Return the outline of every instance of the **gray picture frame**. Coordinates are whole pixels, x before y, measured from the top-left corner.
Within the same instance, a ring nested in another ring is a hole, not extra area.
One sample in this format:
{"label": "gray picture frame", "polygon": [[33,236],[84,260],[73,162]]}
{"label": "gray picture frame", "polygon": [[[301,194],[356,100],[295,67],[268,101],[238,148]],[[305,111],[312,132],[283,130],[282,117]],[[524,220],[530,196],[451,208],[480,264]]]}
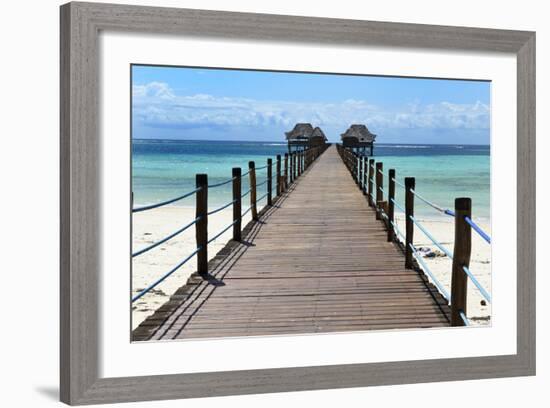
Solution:
{"label": "gray picture frame", "polygon": [[[60,109],[61,237],[60,379],[61,401],[73,405],[292,391],[534,375],[535,371],[535,32],[393,23],[289,16],[88,3],[69,3],[61,7],[61,105]],[[117,378],[100,378],[98,341],[100,248],[99,207],[100,188],[99,165],[101,161],[99,145],[99,71],[98,36],[101,30],[144,33],[343,45],[360,47],[367,45],[506,53],[514,53],[517,57],[517,291],[517,353],[513,355],[289,368]]]}

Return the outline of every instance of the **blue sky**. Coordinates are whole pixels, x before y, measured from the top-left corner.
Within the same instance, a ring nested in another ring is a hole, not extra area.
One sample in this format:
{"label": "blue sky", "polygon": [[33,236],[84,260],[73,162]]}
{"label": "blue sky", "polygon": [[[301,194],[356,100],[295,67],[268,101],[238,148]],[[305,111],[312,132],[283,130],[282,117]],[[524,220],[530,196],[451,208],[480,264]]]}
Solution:
{"label": "blue sky", "polygon": [[284,132],[289,130],[298,122],[309,122],[322,128],[330,141],[337,141],[348,126],[354,123],[363,123],[378,136],[377,143],[489,144],[490,122],[490,83],[477,81],[443,80],[326,74],[290,73],[174,67],[156,67],[133,65],[132,70],[132,90],[133,138],[148,138],[224,140],[257,140],[284,141]]}

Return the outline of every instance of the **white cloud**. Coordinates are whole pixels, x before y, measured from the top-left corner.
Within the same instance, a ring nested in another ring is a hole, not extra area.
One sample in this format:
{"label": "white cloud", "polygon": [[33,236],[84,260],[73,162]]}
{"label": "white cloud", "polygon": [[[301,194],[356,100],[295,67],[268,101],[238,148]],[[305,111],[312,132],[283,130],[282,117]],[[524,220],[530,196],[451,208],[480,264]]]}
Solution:
{"label": "white cloud", "polygon": [[432,129],[488,129],[490,121],[490,107],[478,101],[471,104],[458,104],[447,102],[423,105],[417,100],[410,103],[404,103],[401,109],[384,109],[363,100],[350,99],[333,103],[253,100],[245,98],[217,97],[205,94],[185,95],[177,95],[166,83],[152,82],[145,85],[134,85],[133,90],[133,114],[136,121],[146,126],[156,127],[223,126],[278,126],[289,128],[298,122],[310,122],[320,126],[341,126],[344,130],[350,123],[366,123],[372,130],[381,129],[427,128]]}

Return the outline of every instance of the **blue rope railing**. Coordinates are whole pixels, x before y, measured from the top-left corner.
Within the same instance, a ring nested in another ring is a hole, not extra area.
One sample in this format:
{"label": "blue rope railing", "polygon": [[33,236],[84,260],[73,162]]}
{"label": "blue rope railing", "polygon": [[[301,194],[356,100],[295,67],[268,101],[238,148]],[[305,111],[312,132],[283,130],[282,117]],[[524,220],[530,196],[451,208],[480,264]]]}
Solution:
{"label": "blue rope railing", "polygon": [[222,206],[207,213],[208,215],[212,215],[225,209],[235,203],[238,200],[232,200],[232,201]]}
{"label": "blue rope railing", "polygon": [[214,241],[218,238],[224,233],[228,230],[234,225],[236,224],[238,220],[235,220],[221,231],[213,237],[208,240],[207,243],[209,244]]}
{"label": "blue rope railing", "polygon": [[252,208],[252,206],[249,206],[247,210],[244,211],[241,215],[241,217],[245,217],[243,216],[246,215]]}
{"label": "blue rope railing", "polygon": [[[455,213],[452,210],[443,208],[436,204],[425,198],[413,189],[409,190],[418,198],[426,204],[438,211],[447,215],[454,217]],[[491,244],[491,239],[489,235],[482,230],[480,226],[478,226],[470,217],[465,217],[466,222],[488,243]]]}
{"label": "blue rope railing", "polygon": [[442,251],[451,259],[453,259],[453,256],[448,249],[447,249],[438,241],[424,228],[420,222],[416,220],[413,216],[409,216],[412,221],[433,243],[435,245]]}
{"label": "blue rope railing", "polygon": [[193,253],[188,256],[169,271],[156,281],[141,291],[135,296],[131,299],[132,303],[136,301],[153,289],[175,272],[186,263],[203,248],[199,247]]}
{"label": "blue rope railing", "polygon": [[404,240],[402,241],[406,241],[406,237],[405,236],[398,227],[397,225],[394,221],[390,221],[395,231],[398,235],[399,236]]}
{"label": "blue rope railing", "polygon": [[194,194],[198,192],[203,188],[199,187],[194,190],[180,196],[155,204],[148,205],[132,209],[132,213],[135,213],[153,209],[170,204],[176,202],[193,195]]}
{"label": "blue rope railing", "polygon": [[488,243],[491,244],[491,240],[490,236],[483,231],[475,222],[468,217],[465,217],[466,222]]}
{"label": "blue rope railing", "polygon": [[261,197],[256,200],[256,202],[260,202],[261,201],[268,196],[268,193],[265,193],[265,194],[261,196]]}
{"label": "blue rope railing", "polygon": [[430,277],[440,292],[445,298],[449,302],[451,298],[448,293],[443,286],[431,271],[427,265],[424,261],[422,257],[418,252],[416,248],[413,244],[409,244],[414,256],[421,265],[423,269]]}
{"label": "blue rope railing", "polygon": [[402,187],[402,188],[406,188],[404,184],[401,183],[394,178],[392,178],[392,181],[396,184]]}
{"label": "blue rope railing", "polygon": [[[208,185],[208,188],[214,188],[222,186],[230,183],[236,179],[238,178],[236,177],[234,177],[228,180],[223,181],[216,184],[214,184]],[[242,175],[241,176],[242,178]]]}
{"label": "blue rope railing", "polygon": [[463,270],[472,281],[472,282],[476,287],[484,298],[490,303],[491,303],[491,297],[490,295],[477,280],[468,267],[464,266],[463,265]]}
{"label": "blue rope railing", "polygon": [[390,200],[394,205],[397,208],[404,213],[406,212],[404,208],[397,203],[392,197]]}
{"label": "blue rope railing", "polygon": [[198,222],[201,218],[202,217],[199,217],[194,220],[188,224],[171,234],[156,242],[151,245],[140,250],[132,254],[132,257],[135,257],[147,252],[152,249],[164,243],[178,235],[186,230]]}
{"label": "blue rope railing", "polygon": [[466,326],[470,326],[470,322],[466,315],[465,315],[464,311],[460,310],[459,314],[465,325]]}

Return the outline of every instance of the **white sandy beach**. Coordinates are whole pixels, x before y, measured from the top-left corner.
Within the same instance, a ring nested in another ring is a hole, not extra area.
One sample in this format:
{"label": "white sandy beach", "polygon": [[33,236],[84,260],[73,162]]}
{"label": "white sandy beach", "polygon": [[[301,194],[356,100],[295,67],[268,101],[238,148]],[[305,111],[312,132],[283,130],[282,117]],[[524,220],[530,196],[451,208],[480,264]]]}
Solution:
{"label": "white sandy beach", "polygon": [[[195,230],[191,227],[183,233],[133,260],[133,296],[170,270],[196,249]],[[165,207],[133,215],[133,252],[157,241],[193,220],[195,216],[195,209],[190,207]],[[185,284],[189,275],[196,270],[196,258],[193,258],[149,293],[134,303],[132,316],[134,328],[165,302],[181,286]],[[474,232],[472,232],[472,253],[470,269],[487,291],[491,294],[491,247]],[[482,305],[483,299],[473,284],[469,281],[467,314],[472,324],[490,324],[491,305]],[[438,219],[420,219],[424,226],[447,248],[452,252],[454,235],[454,222],[451,217]],[[436,277],[450,294],[451,266],[451,259],[444,257],[423,258]],[[209,236],[213,236],[232,222],[232,209],[228,208],[209,217]],[[209,245],[209,258],[213,258],[232,236],[232,230],[230,229]],[[416,248],[427,247],[440,252],[417,227],[414,234]],[[399,227],[403,232],[405,231],[403,215],[396,215]],[[483,229],[490,234],[490,225],[486,222],[478,222]],[[243,228],[250,220],[250,212],[243,218]]]}

